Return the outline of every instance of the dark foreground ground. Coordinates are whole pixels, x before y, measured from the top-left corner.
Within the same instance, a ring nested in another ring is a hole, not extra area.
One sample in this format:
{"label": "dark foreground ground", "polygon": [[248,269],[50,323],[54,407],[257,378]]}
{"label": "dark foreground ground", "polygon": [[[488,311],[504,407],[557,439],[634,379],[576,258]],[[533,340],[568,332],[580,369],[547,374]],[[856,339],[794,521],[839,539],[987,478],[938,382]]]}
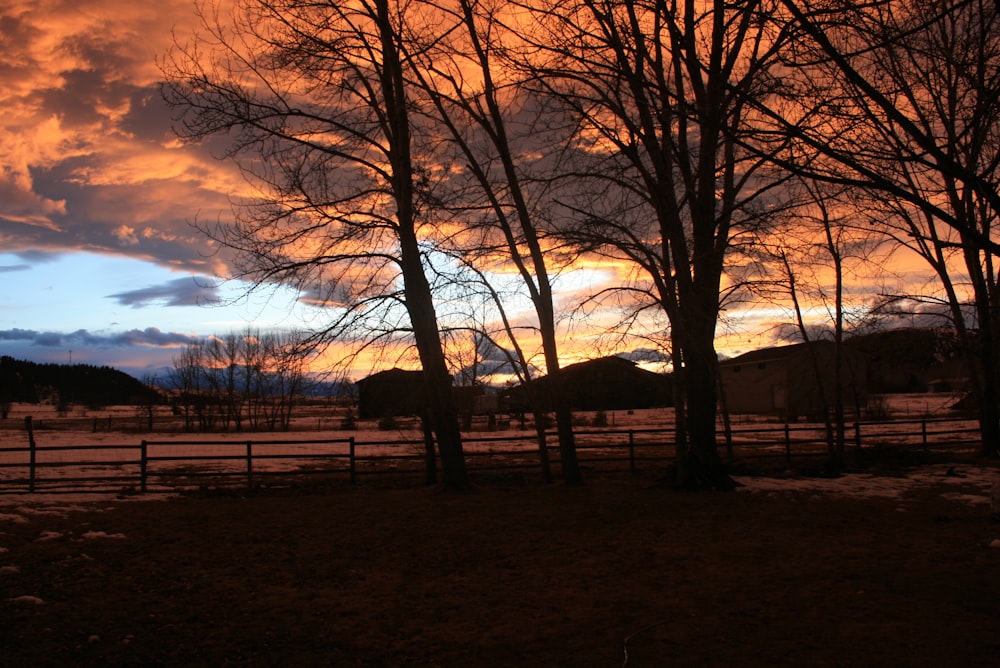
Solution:
{"label": "dark foreground ground", "polygon": [[0,507],[0,642],[0,666],[974,666],[991,664],[1000,653],[1000,549],[988,546],[1000,533],[987,508],[945,499],[933,485],[900,499],[853,500],[792,492],[683,494],[653,487],[649,480],[615,477],[592,480],[583,487],[483,484],[467,494],[453,495],[434,489],[312,489],[243,496],[229,493],[161,501],[103,503],[57,514]]}

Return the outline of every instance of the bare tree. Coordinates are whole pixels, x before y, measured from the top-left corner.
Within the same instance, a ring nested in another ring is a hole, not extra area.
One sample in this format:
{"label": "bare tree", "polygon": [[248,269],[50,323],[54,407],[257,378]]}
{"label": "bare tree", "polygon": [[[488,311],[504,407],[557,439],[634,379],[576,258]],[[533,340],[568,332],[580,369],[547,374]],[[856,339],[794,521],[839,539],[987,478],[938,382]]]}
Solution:
{"label": "bare tree", "polygon": [[291,427],[294,408],[306,386],[307,379],[306,370],[309,359],[309,346],[304,345],[306,334],[291,332],[271,332],[264,335],[261,342],[267,362],[262,377],[262,390],[255,399],[262,404],[268,430],[288,431]]}
{"label": "bare tree", "polygon": [[[849,180],[897,196],[965,233],[977,247],[997,255],[1000,247],[989,235],[970,228],[925,193],[912,188],[903,170],[887,169],[887,164],[903,156],[907,167],[917,166],[940,179],[956,180],[996,216],[1000,214],[1000,192],[989,161],[969,163],[965,150],[949,143],[958,138],[942,134],[933,114],[943,111],[937,89],[925,89],[926,83],[946,83],[933,80],[946,71],[971,66],[969,81],[949,91],[965,96],[968,82],[978,104],[973,108],[978,124],[995,116],[998,102],[993,92],[997,5],[986,0],[941,0],[915,5],[904,0],[858,4],[845,0],[812,4],[811,0],[781,0],[794,22],[811,39],[794,65],[803,70],[805,78],[819,83],[820,102],[783,121],[797,140],[831,161],[835,167],[808,172],[814,177],[836,181]],[[920,82],[923,67],[930,67],[937,73]],[[971,133],[963,138],[979,144],[985,137]],[[958,52],[940,52],[941,46],[960,48]],[[885,149],[898,154],[887,161]],[[870,143],[875,135],[884,145]]]}
{"label": "bare tree", "polygon": [[[172,402],[175,411],[181,412],[184,417],[184,426],[186,432],[194,429],[196,416],[200,418],[203,414],[202,406],[204,399],[202,378],[203,374],[203,351],[201,343],[193,343],[185,346],[180,355],[174,358],[172,367],[168,374],[167,383],[172,395]],[[200,419],[198,427],[204,427]]]}
{"label": "bare tree", "polygon": [[515,70],[503,63],[502,52],[515,37],[496,16],[506,10],[506,3],[471,0],[426,3],[426,11],[442,18],[441,33],[447,36],[417,47],[419,67],[415,71],[436,112],[435,121],[445,128],[445,134],[464,175],[451,174],[446,182],[460,187],[453,199],[463,224],[475,227],[478,234],[466,234],[460,251],[483,266],[509,261],[516,270],[534,307],[557,426],[562,474],[567,483],[581,482],[568,395],[562,386],[552,273],[560,258],[546,242],[542,211],[551,205],[537,179],[527,172],[534,162],[529,156],[546,152],[543,119],[547,111],[537,106],[537,101],[519,81]]}
{"label": "bare tree", "polygon": [[237,431],[242,431],[243,405],[246,398],[240,391],[240,359],[245,343],[245,338],[235,333],[230,333],[223,336],[210,338],[206,343],[207,364],[212,378],[212,387],[219,395],[224,407],[222,418],[223,429],[228,429],[231,423]]}
{"label": "bare tree", "polygon": [[462,257],[464,269],[471,277],[464,282],[466,300],[473,304],[481,302],[483,311],[492,315],[495,319],[488,323],[484,319],[468,318],[469,323],[477,323],[472,329],[477,342],[477,353],[480,345],[502,354],[503,362],[500,366],[515,376],[525,393],[533,418],[543,478],[547,482],[552,481],[551,466],[547,442],[548,406],[547,397],[543,397],[536,382],[538,374],[536,366],[522,345],[522,331],[525,326],[514,322],[506,306],[507,298],[513,296],[501,291],[495,280],[490,280],[474,260],[479,259],[474,255]]}
{"label": "bare tree", "polygon": [[227,429],[234,424],[239,430],[248,425],[251,430],[286,430],[290,428],[295,404],[311,383],[306,369],[314,349],[304,332],[262,332],[252,327],[241,332],[209,337],[189,345],[174,359],[170,382],[177,395],[173,403],[188,417],[187,429],[194,428],[194,417],[200,430]]}
{"label": "bare tree", "polygon": [[155,407],[162,402],[162,397],[159,378],[154,374],[150,373],[144,373],[140,381],[147,390],[143,394],[137,407],[137,411],[140,418],[145,418],[145,431],[152,432],[154,428]]}
{"label": "bare tree", "polygon": [[236,254],[240,276],[258,286],[288,284],[331,309],[331,322],[315,334],[320,341],[353,327],[363,337],[366,322],[380,305],[388,318],[396,307],[405,311],[426,379],[430,420],[439,445],[445,486],[458,489],[468,484],[457,414],[441,344],[432,291],[424,266],[428,229],[420,195],[421,168],[413,151],[413,122],[400,36],[409,6],[384,0],[342,3],[331,0],[237,0],[233,15],[222,17],[218,4],[210,3],[202,10],[203,31],[190,46],[178,45],[165,65],[164,97],[180,112],[178,134],[189,140],[225,138],[230,142],[224,156],[236,160],[261,191],[255,203],[243,202],[235,225],[214,229],[213,238]]}
{"label": "bare tree", "polygon": [[[768,234],[759,244],[772,259],[761,258],[771,270],[772,281],[756,286],[770,303],[790,303],[796,337],[806,344],[827,429],[831,471],[840,471],[845,464],[846,418],[850,407],[859,418],[861,409],[858,393],[858,368],[847,356],[846,337],[865,321],[849,313],[856,310],[866,315],[872,307],[869,294],[852,295],[847,280],[867,287],[884,272],[883,236],[872,233],[865,220],[844,198],[844,189],[813,182],[804,182],[799,185],[806,195],[795,217],[796,221]],[[823,341],[829,342],[827,348],[815,344]]]}
{"label": "bare tree", "polygon": [[253,431],[261,429],[264,423],[263,409],[262,402],[256,400],[263,392],[263,375],[267,364],[266,355],[261,332],[255,328],[247,327],[242,334],[241,339],[240,359],[242,392],[246,405],[246,421]]}
{"label": "bare tree", "polygon": [[715,342],[727,255],[739,230],[760,224],[773,202],[766,199],[779,180],[766,173],[766,162],[746,152],[752,111],[745,99],[766,97],[777,81],[770,69],[784,36],[768,20],[778,5],[764,0],[694,2],[619,2],[592,0],[554,0],[523,6],[535,20],[519,24],[534,26],[524,61],[541,89],[565,103],[576,115],[579,128],[570,146],[576,191],[565,203],[585,224],[574,230],[578,238],[615,251],[619,257],[641,266],[656,301],[670,319],[678,421],[676,484],[687,487],[731,488],[716,446],[717,360]]}
{"label": "bare tree", "polygon": [[[987,0],[939,0],[914,4],[900,0],[852,6],[837,4],[838,14],[831,6],[783,0],[799,25],[812,37],[799,56],[803,83],[800,89],[813,91],[798,97],[797,114],[785,114],[786,128],[796,141],[797,157],[811,156],[808,161],[787,159],[811,178],[850,184],[865,192],[856,202],[878,227],[924,257],[938,276],[955,326],[971,355],[969,368],[979,409],[984,454],[995,454],[1000,440],[1000,300],[994,262],[1000,251],[996,238],[1000,209],[1000,25],[996,4]],[[971,303],[974,314],[970,319],[966,305]],[[960,287],[962,275],[969,283]]]}

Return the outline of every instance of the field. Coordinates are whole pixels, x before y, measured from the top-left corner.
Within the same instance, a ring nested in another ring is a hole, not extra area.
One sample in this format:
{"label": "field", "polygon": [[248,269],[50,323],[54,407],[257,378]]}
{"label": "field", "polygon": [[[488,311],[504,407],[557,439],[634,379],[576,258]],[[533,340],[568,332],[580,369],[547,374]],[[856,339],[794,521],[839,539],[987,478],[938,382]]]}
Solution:
{"label": "field", "polygon": [[954,666],[985,665],[1000,651],[999,527],[990,509],[991,486],[1000,471],[993,463],[958,454],[952,459],[883,459],[836,479],[743,471],[735,493],[682,494],[659,487],[656,475],[592,471],[582,487],[483,478],[470,492],[452,495],[435,488],[306,484],[268,491],[210,490],[182,495],[122,496],[0,495],[0,665],[20,666]]}

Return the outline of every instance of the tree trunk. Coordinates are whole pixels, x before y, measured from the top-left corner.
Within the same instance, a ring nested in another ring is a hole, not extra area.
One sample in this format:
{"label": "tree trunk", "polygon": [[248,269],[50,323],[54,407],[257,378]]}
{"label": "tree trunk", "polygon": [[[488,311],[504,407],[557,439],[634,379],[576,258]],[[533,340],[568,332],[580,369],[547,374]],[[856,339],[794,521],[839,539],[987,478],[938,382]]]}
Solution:
{"label": "tree trunk", "polygon": [[415,237],[408,242],[404,241],[401,255],[407,307],[422,367],[427,395],[427,413],[431,428],[436,436],[441,459],[443,483],[449,489],[460,490],[469,486],[461,437],[458,412],[455,403],[451,380],[447,370],[429,284],[424,274]]}
{"label": "tree trunk", "polygon": [[737,485],[728,474],[718,451],[716,427],[718,406],[718,364],[714,345],[715,315],[706,321],[707,313],[700,321],[693,309],[688,309],[679,333],[675,333],[675,342],[679,342],[682,351],[683,369],[679,380],[683,385],[685,404],[685,416],[686,444],[678,441],[676,467],[673,486],[685,490],[714,490],[729,491]]}
{"label": "tree trunk", "polygon": [[987,457],[997,456],[1000,451],[1000,379],[998,379],[998,362],[995,321],[993,309],[989,307],[989,296],[977,298],[982,299],[984,303],[978,306],[980,320],[983,324],[975,337],[979,353],[977,356],[980,363],[979,379],[973,381],[977,394],[981,440],[981,455]]}
{"label": "tree trunk", "polygon": [[568,395],[554,344],[545,347],[545,355],[548,367],[549,388],[552,395],[551,399],[555,410],[560,456],[561,468],[564,481],[569,484],[581,484],[582,478],[575,443],[575,437],[572,421],[572,412]]}
{"label": "tree trunk", "polygon": [[552,482],[551,466],[546,435],[544,412],[535,410],[534,415],[537,441],[542,472],[544,482],[548,483]]}
{"label": "tree trunk", "polygon": [[735,488],[735,483],[728,474],[718,451],[716,436],[717,401],[718,395],[714,379],[715,373],[711,360],[692,364],[692,358],[686,358],[688,365],[685,375],[685,390],[687,401],[687,447],[679,447],[674,487],[686,490],[717,490],[728,491]]}
{"label": "tree trunk", "polygon": [[436,436],[441,457],[443,482],[448,489],[460,490],[469,486],[455,400],[443,352],[430,283],[425,275],[416,230],[414,171],[411,149],[410,123],[405,79],[387,2],[380,0],[376,5],[382,50],[381,92],[384,100],[387,123],[386,136],[391,140],[388,155],[392,168],[392,186],[396,207],[397,230],[400,246],[399,263],[403,279],[403,293],[422,367],[427,395],[428,420]]}
{"label": "tree trunk", "polygon": [[421,417],[421,425],[424,438],[425,454],[425,485],[432,486],[437,483],[437,464],[434,434],[427,416],[427,412],[425,408],[424,413]]}

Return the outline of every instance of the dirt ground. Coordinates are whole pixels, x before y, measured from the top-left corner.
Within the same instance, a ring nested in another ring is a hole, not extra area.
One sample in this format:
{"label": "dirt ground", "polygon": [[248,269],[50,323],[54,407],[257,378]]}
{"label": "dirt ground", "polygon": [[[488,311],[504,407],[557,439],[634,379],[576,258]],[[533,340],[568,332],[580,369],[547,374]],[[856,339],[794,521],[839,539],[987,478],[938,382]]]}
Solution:
{"label": "dirt ground", "polygon": [[451,494],[432,488],[315,487],[254,493],[223,492],[155,501],[122,500],[60,508],[0,507],[0,666],[983,666],[1000,654],[1000,549],[989,546],[1000,534],[986,507],[947,498],[933,485],[894,499],[858,499],[790,491],[685,494],[656,487],[651,479],[617,474],[594,477],[579,487],[482,481],[469,493]]}

